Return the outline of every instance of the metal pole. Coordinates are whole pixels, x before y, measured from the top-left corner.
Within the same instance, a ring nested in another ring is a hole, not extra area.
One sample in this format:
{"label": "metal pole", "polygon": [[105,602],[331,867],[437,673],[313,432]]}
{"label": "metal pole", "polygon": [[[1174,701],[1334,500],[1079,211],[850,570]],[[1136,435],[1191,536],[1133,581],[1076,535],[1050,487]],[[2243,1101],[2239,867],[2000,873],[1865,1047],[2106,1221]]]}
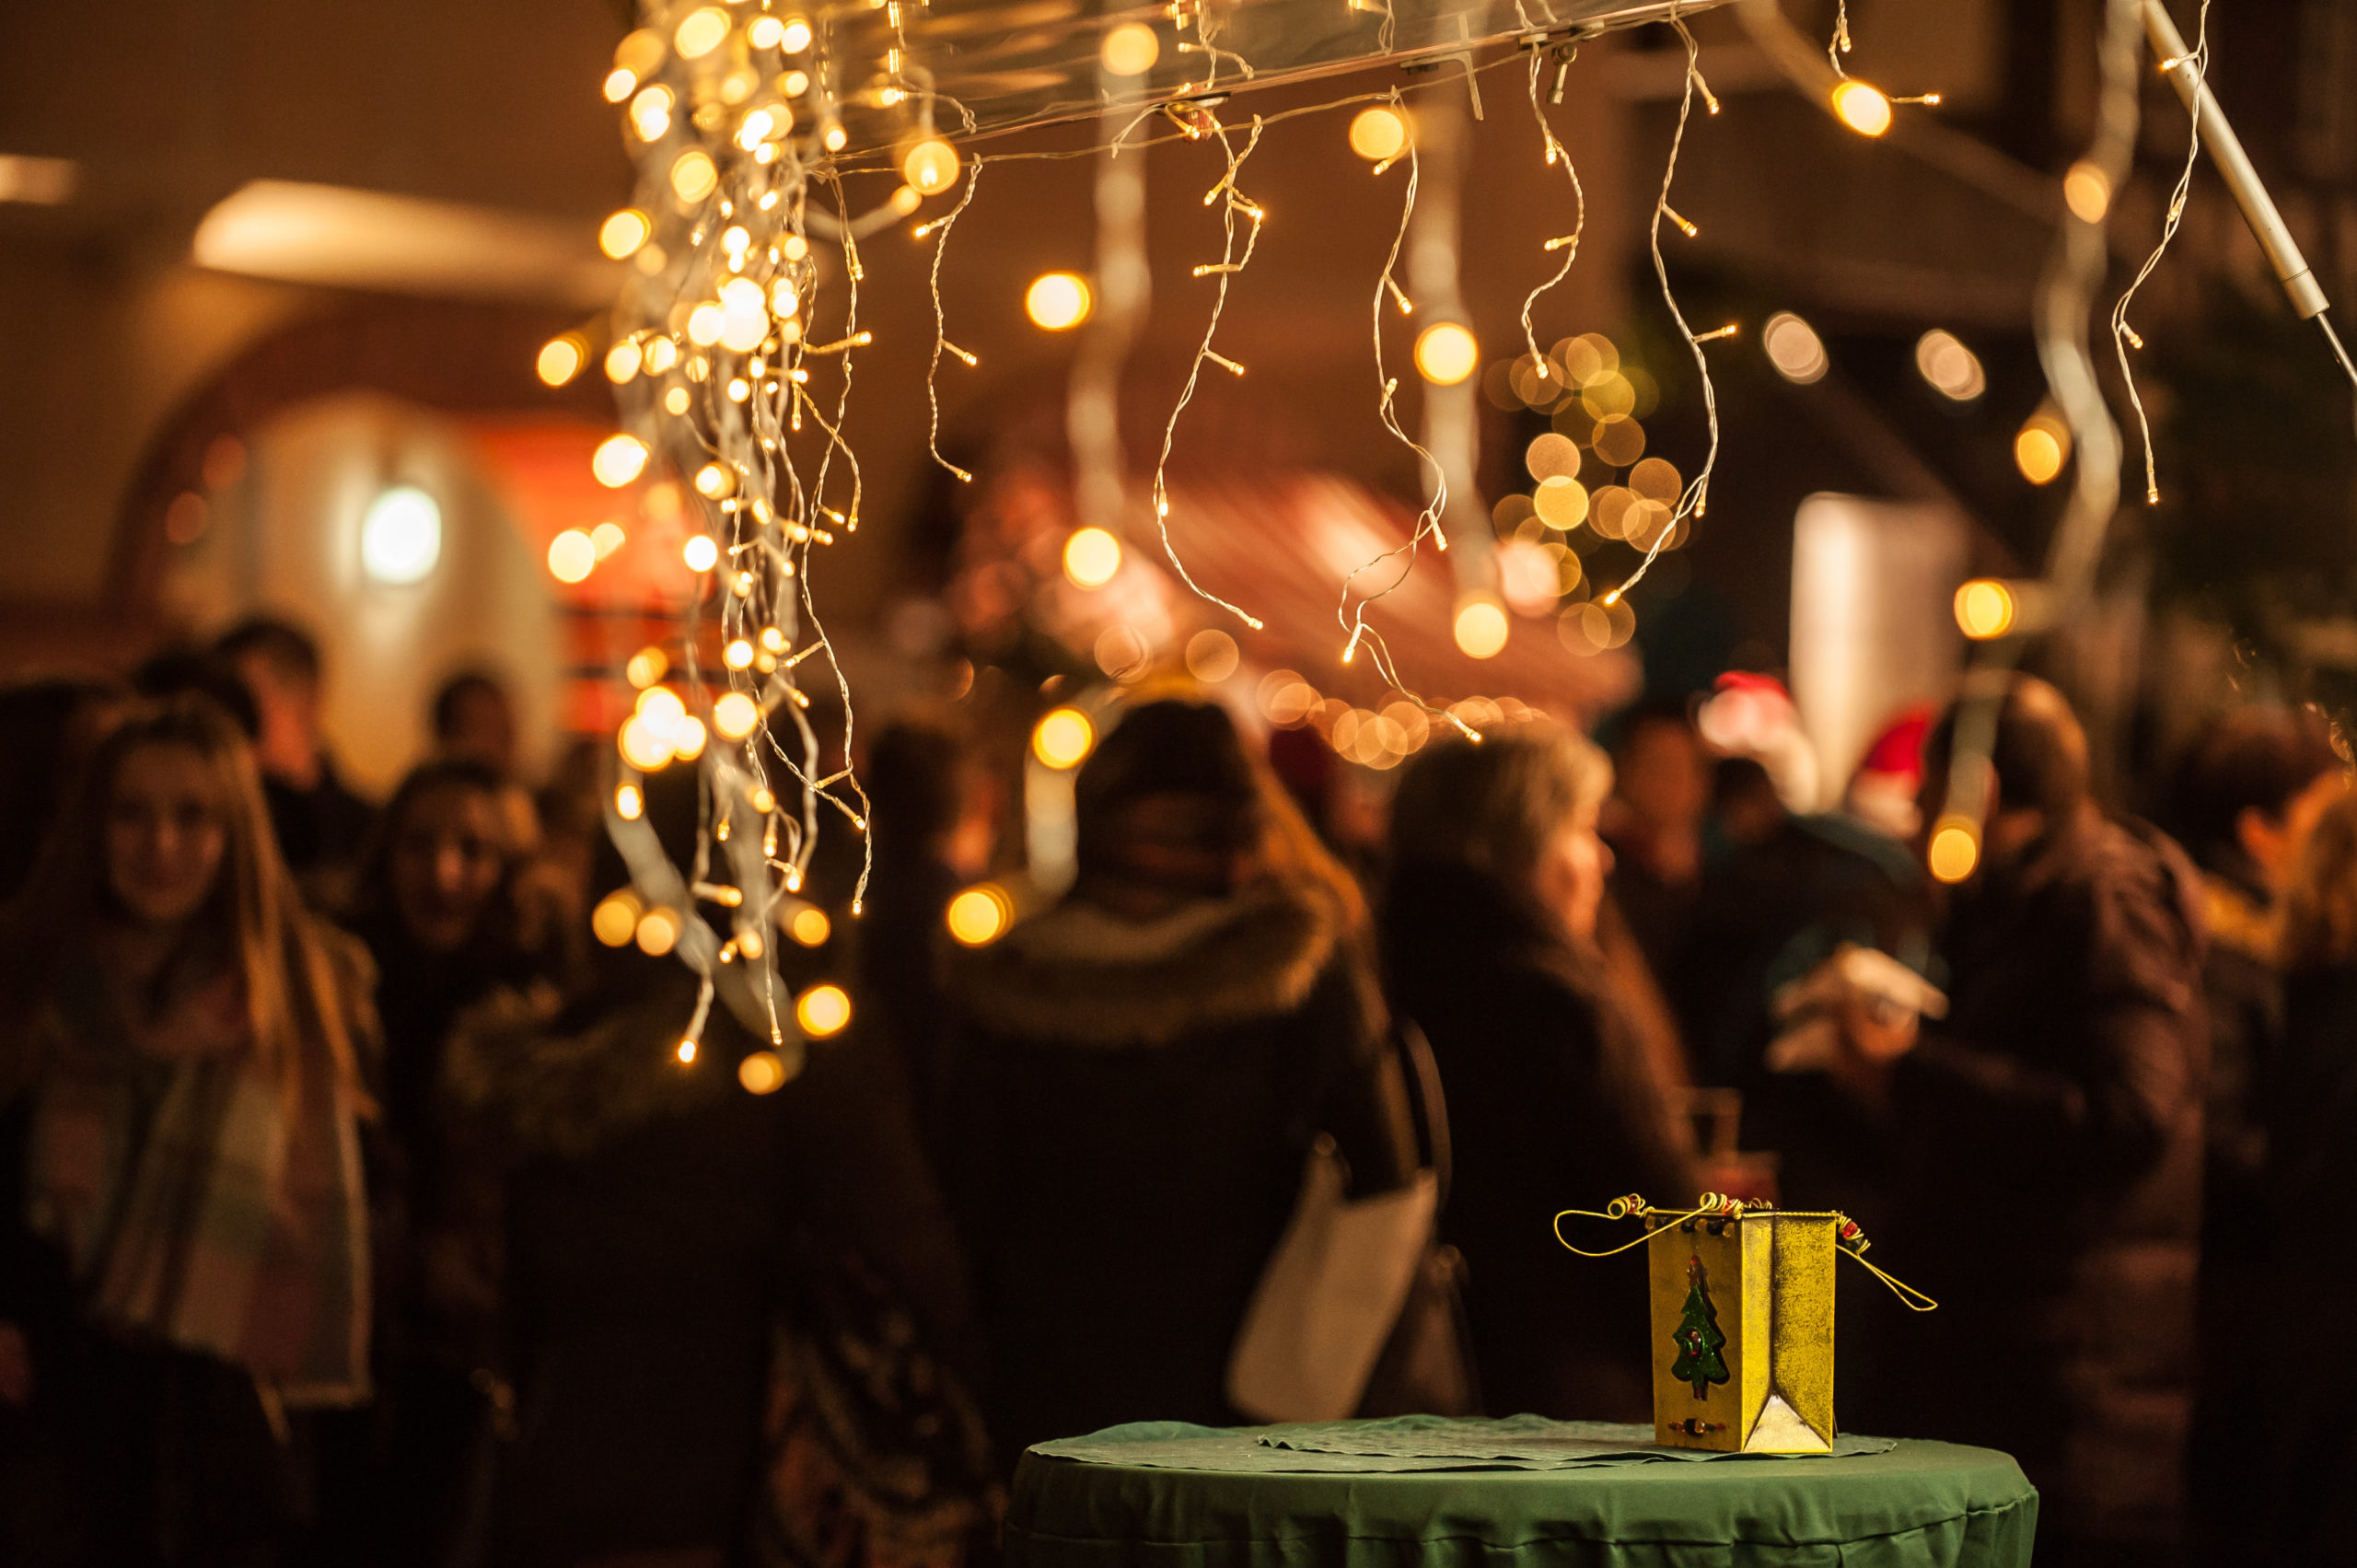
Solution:
{"label": "metal pole", "polygon": [[2145,29],[2165,73],[2196,121],[2201,139],[2302,319],[2312,319],[2328,308],[2328,300],[2214,97],[2200,75],[2177,29],[2160,0],[2143,0]]}

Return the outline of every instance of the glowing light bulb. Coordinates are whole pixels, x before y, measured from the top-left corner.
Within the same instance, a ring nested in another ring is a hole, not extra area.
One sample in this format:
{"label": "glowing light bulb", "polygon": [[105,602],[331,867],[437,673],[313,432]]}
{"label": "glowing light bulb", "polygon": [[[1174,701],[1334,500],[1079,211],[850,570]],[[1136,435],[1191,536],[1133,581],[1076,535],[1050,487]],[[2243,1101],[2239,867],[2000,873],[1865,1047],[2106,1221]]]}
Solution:
{"label": "glowing light bulb", "polygon": [[641,248],[651,234],[651,224],[646,215],[633,208],[626,208],[610,215],[600,226],[599,242],[601,250],[609,257],[617,260],[628,258]]}
{"label": "glowing light bulb", "polygon": [[730,641],[723,650],[723,663],[731,670],[739,670],[751,667],[756,653],[750,641],[740,637]]}
{"label": "glowing light bulb", "polygon": [[733,494],[736,488],[735,473],[730,468],[716,462],[705,464],[697,470],[693,482],[700,494],[715,499]]}
{"label": "glowing light bulb", "polygon": [[1506,645],[1510,626],[1504,608],[1488,597],[1470,597],[1459,605],[1453,624],[1454,638],[1460,651],[1471,658],[1485,659],[1495,656]]}
{"label": "glowing light bulb", "polygon": [[750,1053],[739,1063],[737,1074],[740,1085],[747,1092],[759,1097],[772,1093],[784,1086],[787,1076],[784,1062],[777,1052],[764,1050]]}
{"label": "glowing light bulb", "polygon": [[2013,591],[2003,582],[1983,578],[1967,582],[1958,588],[1954,598],[1954,612],[1957,624],[1967,637],[1976,640],[1988,640],[2003,636],[2014,625],[2018,610]]}
{"label": "glowing light bulb", "polygon": [[1829,371],[1829,361],[1821,339],[1808,322],[1792,312],[1778,312],[1762,326],[1761,345],[1778,373],[1793,384],[1808,385],[1819,380]]}
{"label": "glowing light bulb", "polygon": [[788,53],[798,53],[807,49],[813,39],[812,29],[805,20],[797,17],[786,20],[781,41],[782,48]]}
{"label": "glowing light bulb", "polygon": [[1079,325],[1088,318],[1094,302],[1087,282],[1075,273],[1059,272],[1043,274],[1030,285],[1025,296],[1025,310],[1036,326],[1051,331],[1063,331]]}
{"label": "glowing light bulb", "polygon": [[937,137],[931,137],[919,142],[909,150],[901,164],[901,170],[908,185],[923,195],[933,195],[949,188],[957,180],[960,165],[958,153],[948,142]]}
{"label": "glowing light bulb", "polygon": [[690,570],[700,574],[712,570],[718,561],[719,552],[717,544],[709,535],[697,534],[690,537],[682,546],[682,559]]}
{"label": "glowing light bulb", "polygon": [[732,740],[741,740],[757,727],[761,718],[760,707],[751,697],[740,691],[729,691],[719,697],[714,706],[713,726],[724,738]]}
{"label": "glowing light bulb", "polygon": [[685,715],[685,704],[678,693],[664,686],[655,685],[644,690],[637,699],[634,709],[636,714],[660,732],[667,733],[676,726]]}
{"label": "glowing light bulb", "polygon": [[1356,155],[1371,162],[1381,162],[1397,157],[1406,148],[1409,139],[1409,128],[1401,113],[1387,106],[1375,106],[1363,110],[1352,121],[1348,133],[1349,145]]}
{"label": "glowing light bulb", "polygon": [[765,294],[761,285],[749,278],[736,277],[722,285],[720,292],[721,326],[719,345],[738,353],[749,353],[760,346],[770,331],[770,319]]}
{"label": "glowing light bulb", "polygon": [[1945,819],[1935,828],[1927,848],[1927,865],[1933,876],[1944,883],[1958,883],[1968,877],[1977,866],[1980,854],[1979,836],[1972,824],[1962,819]]}
{"label": "glowing light bulb", "polygon": [[604,371],[610,381],[617,385],[627,383],[640,372],[644,357],[642,348],[636,340],[626,338],[611,346],[604,361]]}
{"label": "glowing light bulb", "polygon": [[668,658],[659,647],[648,646],[631,656],[625,666],[625,678],[633,688],[644,690],[662,679],[668,668]]}
{"label": "glowing light bulb", "polygon": [[616,814],[625,820],[638,820],[643,817],[644,807],[644,793],[635,784],[623,784],[617,786],[614,802]]}
{"label": "glowing light bulb", "polygon": [[1921,336],[1915,349],[1915,360],[1919,372],[1931,386],[1954,401],[1969,401],[1980,397],[1986,389],[1985,372],[1977,355],[1951,333],[1934,328]]}
{"label": "glowing light bulb", "polygon": [[981,947],[1000,937],[1012,923],[1012,902],[1003,889],[993,884],[985,883],[962,890],[950,900],[946,912],[946,923],[952,938],[966,947]]}
{"label": "glowing light bulb", "polygon": [[643,353],[643,367],[647,374],[661,374],[668,371],[677,363],[678,352],[676,344],[668,337],[652,337],[645,343]]}
{"label": "glowing light bulb", "polygon": [[1891,103],[1886,95],[1866,83],[1853,79],[1845,79],[1836,86],[1831,96],[1831,106],[1838,118],[1853,132],[1870,137],[1880,137],[1889,129],[1893,116]]}
{"label": "glowing light bulb", "polygon": [[552,541],[547,551],[547,563],[552,575],[560,581],[570,584],[582,582],[591,574],[597,563],[596,545],[587,533],[575,528],[561,531]]}
{"label": "glowing light bulb", "polygon": [[683,1065],[691,1065],[697,1058],[699,1048],[698,1042],[693,1038],[682,1038],[675,1049],[676,1059]]}
{"label": "glowing light bulb", "polygon": [[646,88],[633,99],[628,110],[634,130],[642,140],[651,143],[660,139],[669,130],[673,97],[668,88],[657,86]]}
{"label": "glowing light bulb", "polygon": [[558,387],[569,383],[579,372],[586,359],[587,344],[578,333],[567,332],[552,339],[543,344],[537,356],[536,370],[540,379],[548,386]]}
{"label": "glowing light bulb", "polygon": [[624,760],[643,772],[657,771],[668,765],[673,756],[671,734],[668,730],[659,728],[642,716],[635,715],[621,726],[617,738],[618,749]]}
{"label": "glowing light bulb", "polygon": [[400,485],[382,491],[371,502],[363,516],[360,535],[360,554],[365,575],[373,582],[397,586],[419,583],[433,572],[442,553],[442,509],[432,494],[414,485]]}
{"label": "glowing light bulb", "polygon": [[755,18],[747,29],[747,42],[753,47],[762,49],[778,48],[783,41],[785,29],[784,20],[772,15],[763,15]]}
{"label": "glowing light bulb", "polygon": [[842,988],[830,982],[811,986],[795,1002],[795,1019],[805,1034],[815,1039],[824,1039],[839,1032],[849,1024],[852,1015],[852,1001]]}
{"label": "glowing light bulb", "polygon": [[2067,426],[2049,410],[2041,409],[2027,420],[2014,437],[2014,453],[2018,470],[2033,484],[2043,485],[2058,477],[2069,455],[2069,436]]}
{"label": "glowing light bulb", "polygon": [[696,59],[709,53],[725,41],[730,30],[730,22],[726,13],[716,7],[706,6],[692,12],[679,23],[674,33],[673,43],[683,59]]}
{"label": "glowing light bulb", "polygon": [[635,73],[626,68],[616,67],[606,78],[603,87],[603,95],[610,103],[620,103],[629,98],[637,86],[638,78]]}
{"label": "glowing light bulb", "polygon": [[1088,716],[1074,707],[1060,707],[1044,715],[1035,727],[1031,746],[1037,759],[1051,769],[1066,770],[1076,766],[1086,758],[1095,744],[1096,733]]}
{"label": "glowing light bulb", "polygon": [[2090,224],[2100,223],[2107,215],[2112,193],[2111,181],[2102,168],[2085,159],[2072,165],[2063,180],[2063,192],[2066,203],[2073,214],[2083,221]]}
{"label": "glowing light bulb", "polygon": [[610,488],[620,488],[633,482],[644,470],[650,456],[647,447],[635,437],[627,434],[616,434],[602,441],[592,455],[593,474],[600,483]]}
{"label": "glowing light bulb", "polygon": [[710,347],[717,344],[726,327],[726,318],[721,307],[712,302],[705,302],[696,306],[690,313],[686,327],[687,334],[691,342],[701,347]]}
{"label": "glowing light bulb", "polygon": [[841,151],[847,142],[847,134],[841,124],[828,124],[822,134],[821,141],[829,152]]}
{"label": "glowing light bulb", "polygon": [[1439,386],[1455,386],[1468,379],[1479,364],[1479,344],[1470,330],[1457,322],[1441,321],[1427,327],[1415,342],[1414,357],[1418,371],[1426,380]]}
{"label": "glowing light bulb", "polygon": [[634,935],[636,944],[642,951],[652,957],[663,957],[673,948],[680,933],[681,923],[678,915],[668,908],[657,907],[644,912],[636,924]]}
{"label": "glowing light bulb", "polygon": [[643,911],[642,903],[634,890],[625,888],[607,896],[593,910],[591,923],[593,935],[602,945],[611,947],[624,947],[633,940]]}
{"label": "glowing light bulb", "polygon": [[681,154],[672,166],[669,178],[674,192],[684,203],[700,203],[712,194],[718,183],[717,170],[710,157],[700,149],[692,148]]}
{"label": "glowing light bulb", "polygon": [[671,748],[675,756],[683,761],[692,761],[702,752],[708,738],[706,728],[701,720],[691,715],[681,718],[674,727],[671,736]]}
{"label": "glowing light bulb", "polygon": [[1136,23],[1127,23],[1110,29],[1106,35],[1100,47],[1100,60],[1107,73],[1120,76],[1144,75],[1157,62],[1160,51],[1158,37],[1151,27]]}
{"label": "glowing light bulb", "polygon": [[626,541],[627,536],[620,525],[610,520],[602,521],[590,530],[589,536],[598,560],[602,561],[619,550]]}
{"label": "glowing light bulb", "polygon": [[824,911],[813,906],[806,906],[795,913],[788,924],[788,934],[797,944],[807,947],[818,947],[828,940],[831,931],[831,921]]}
{"label": "glowing light bulb", "polygon": [[1090,527],[1075,530],[1068,539],[1062,553],[1062,569],[1070,581],[1083,589],[1095,589],[1110,581],[1120,569],[1122,552],[1119,539],[1101,528]]}

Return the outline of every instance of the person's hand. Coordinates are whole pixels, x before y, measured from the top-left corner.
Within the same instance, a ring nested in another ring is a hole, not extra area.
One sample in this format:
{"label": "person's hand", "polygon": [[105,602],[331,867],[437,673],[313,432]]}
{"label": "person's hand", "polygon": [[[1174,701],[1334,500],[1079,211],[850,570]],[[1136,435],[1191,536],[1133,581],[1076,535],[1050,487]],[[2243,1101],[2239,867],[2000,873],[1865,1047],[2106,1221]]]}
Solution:
{"label": "person's hand", "polygon": [[1843,998],[1840,1012],[1845,1051],[1872,1064],[1886,1066],[1907,1054],[1917,1043],[1921,1016],[1915,1010],[1875,993],[1853,990]]}
{"label": "person's hand", "polygon": [[1879,1103],[1887,1098],[1890,1066],[1915,1048],[1919,1035],[1920,1016],[1914,1010],[1871,993],[1852,988],[1841,999],[1837,1015],[1840,1024],[1840,1053],[1830,1070],[1834,1078],[1851,1092],[1871,1102]]}
{"label": "person's hand", "polygon": [[32,1397],[34,1382],[32,1363],[29,1343],[20,1327],[13,1322],[0,1321],[0,1403],[19,1409],[29,1404]]}

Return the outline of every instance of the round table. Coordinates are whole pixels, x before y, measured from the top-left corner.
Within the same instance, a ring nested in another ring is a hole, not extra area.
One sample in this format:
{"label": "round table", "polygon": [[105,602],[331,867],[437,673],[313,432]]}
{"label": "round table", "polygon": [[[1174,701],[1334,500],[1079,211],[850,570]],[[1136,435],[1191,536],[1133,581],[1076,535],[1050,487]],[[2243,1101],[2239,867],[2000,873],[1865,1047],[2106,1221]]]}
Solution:
{"label": "round table", "polygon": [[[1627,1452],[1599,1462],[1515,1468],[1515,1460],[1284,1451],[1288,1433],[1317,1433],[1403,1447],[1396,1433],[1440,1436],[1443,1448],[1514,1424],[1411,1419],[1308,1428],[1221,1429],[1145,1423],[1032,1449],[1020,1459],[1004,1534],[1010,1568],[1576,1568],[1605,1564],[1668,1568],[1792,1564],[1849,1568],[2028,1568],[2038,1498],[2012,1458],[1994,1450],[1902,1440],[1882,1451],[1826,1458],[1722,1457],[1707,1460]],[[1554,1426],[1526,1416],[1523,1433]],[[1612,1429],[1649,1439],[1650,1429]]]}

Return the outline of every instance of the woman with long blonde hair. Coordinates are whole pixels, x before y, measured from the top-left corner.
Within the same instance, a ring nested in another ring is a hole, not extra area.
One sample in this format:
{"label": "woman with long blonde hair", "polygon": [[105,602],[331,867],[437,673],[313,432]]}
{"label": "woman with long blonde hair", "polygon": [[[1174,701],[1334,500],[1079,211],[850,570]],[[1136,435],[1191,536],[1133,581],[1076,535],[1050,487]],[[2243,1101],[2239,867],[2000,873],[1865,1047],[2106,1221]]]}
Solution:
{"label": "woman with long blonde hair", "polygon": [[235,1551],[269,1556],[297,1523],[291,1447],[303,1409],[352,1404],[366,1397],[370,1268],[357,1122],[371,1111],[359,1058],[372,1033],[364,955],[306,913],[273,842],[254,761],[234,723],[207,700],[189,697],[134,711],[100,746],[26,889],[0,918],[0,1099],[23,1134],[21,1225],[51,1260],[67,1312],[35,1330],[23,1396],[54,1423],[93,1558],[111,1562]]}

